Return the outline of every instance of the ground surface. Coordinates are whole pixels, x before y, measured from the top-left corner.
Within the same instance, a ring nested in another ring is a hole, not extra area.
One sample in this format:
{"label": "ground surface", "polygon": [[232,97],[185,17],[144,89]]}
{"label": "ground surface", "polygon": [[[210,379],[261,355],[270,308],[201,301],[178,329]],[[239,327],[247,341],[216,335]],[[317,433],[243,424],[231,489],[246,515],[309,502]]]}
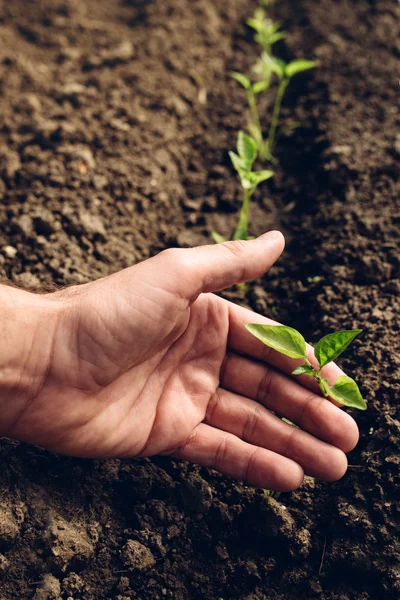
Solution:
{"label": "ground surface", "polygon": [[[238,301],[299,328],[312,340],[333,329],[362,327],[365,333],[340,363],[359,380],[370,407],[366,413],[357,414],[362,441],[350,457],[351,469],[342,481],[331,486],[308,480],[300,491],[273,502],[262,493],[205,470],[165,459],[97,462],[65,458],[4,440],[0,446],[0,599],[90,599],[325,600],[388,600],[400,597],[399,482],[400,450],[399,375],[399,252],[398,248],[400,135],[398,106],[399,4],[393,0],[281,1],[275,11],[291,34],[279,50],[282,56],[317,57],[322,67],[294,82],[285,104],[283,118],[307,120],[309,126],[281,139],[277,175],[256,197],[252,207],[252,234],[279,226],[289,240],[284,256],[268,277],[249,286],[246,295],[230,294]],[[212,228],[230,234],[240,202],[240,190],[226,154],[247,118],[242,93],[226,76],[231,68],[247,68],[254,58],[251,36],[242,23],[255,4],[244,0],[28,0],[0,1],[0,273],[24,288],[84,282],[111,273],[172,245],[186,246],[209,241]]]}

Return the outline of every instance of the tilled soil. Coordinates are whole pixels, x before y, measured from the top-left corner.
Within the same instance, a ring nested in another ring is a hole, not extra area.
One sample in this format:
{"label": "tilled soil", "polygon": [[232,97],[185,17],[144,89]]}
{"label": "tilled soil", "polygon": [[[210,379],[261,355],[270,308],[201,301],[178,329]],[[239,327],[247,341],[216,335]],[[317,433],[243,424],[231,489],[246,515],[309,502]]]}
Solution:
{"label": "tilled soil", "polygon": [[[399,483],[400,450],[399,377],[399,180],[400,138],[398,102],[399,31],[400,5],[394,0],[280,1],[274,11],[291,35],[276,47],[282,57],[303,56],[320,60],[319,69],[294,81],[284,102],[283,120],[306,121],[306,126],[280,138],[277,175],[254,196],[251,232],[256,235],[272,227],[283,229],[288,249],[268,276],[228,296],[300,329],[312,340],[334,329],[362,327],[365,332],[340,362],[357,379],[370,405],[367,412],[355,415],[361,430],[360,444],[349,457],[349,473],[336,485],[307,480],[299,491],[271,500],[264,492],[232,481],[212,471],[166,459],[96,461],[71,459],[5,440],[1,441],[0,525],[0,599],[127,600],[185,599],[228,600],[388,600],[400,598]],[[188,246],[210,242],[212,229],[230,235],[240,204],[240,188],[227,155],[247,117],[243,93],[228,76],[230,69],[249,69],[256,50],[244,22],[256,3],[243,0],[29,0],[0,1],[0,274],[23,288],[37,289],[85,282],[124,268],[169,246]],[[268,116],[270,108],[267,100],[262,113]]]}

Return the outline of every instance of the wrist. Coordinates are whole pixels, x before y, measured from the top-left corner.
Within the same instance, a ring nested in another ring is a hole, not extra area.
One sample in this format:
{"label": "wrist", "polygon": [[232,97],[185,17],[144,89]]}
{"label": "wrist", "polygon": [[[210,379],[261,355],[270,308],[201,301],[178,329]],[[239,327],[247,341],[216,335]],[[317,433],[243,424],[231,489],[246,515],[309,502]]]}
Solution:
{"label": "wrist", "polygon": [[5,435],[14,425],[27,406],[37,395],[44,385],[51,363],[53,343],[60,312],[60,302],[54,299],[53,294],[39,295],[11,287],[0,285],[0,435]]}

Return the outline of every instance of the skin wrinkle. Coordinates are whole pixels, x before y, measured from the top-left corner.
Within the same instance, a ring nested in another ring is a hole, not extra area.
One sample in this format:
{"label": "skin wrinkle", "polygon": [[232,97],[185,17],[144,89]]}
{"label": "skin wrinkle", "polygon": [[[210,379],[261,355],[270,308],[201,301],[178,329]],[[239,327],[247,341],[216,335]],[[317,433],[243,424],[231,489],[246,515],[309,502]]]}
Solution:
{"label": "skin wrinkle", "polygon": [[220,471],[221,467],[220,467],[224,462],[229,444],[230,440],[230,434],[225,433],[222,437],[217,449],[214,455],[211,463],[211,467],[215,470]]}
{"label": "skin wrinkle", "polygon": [[311,402],[314,401],[319,401],[321,405],[324,401],[324,399],[317,396],[313,393],[310,393],[306,398],[302,404],[300,408],[298,417],[296,419],[296,423],[302,427],[303,427],[303,420],[305,413],[306,409]]}
{"label": "skin wrinkle", "polygon": [[[234,241],[236,242],[228,241],[218,244],[219,247],[227,250],[231,256],[234,256],[236,261],[239,261],[238,268],[238,273],[235,277],[235,281],[240,282],[247,280],[246,273],[246,265],[243,259],[243,251],[244,245],[241,240]],[[215,279],[215,275],[206,275],[203,279],[201,287],[204,289],[209,289],[214,286],[212,284],[216,285]],[[219,284],[216,286],[219,288]],[[246,250],[247,253],[247,247]]]}
{"label": "skin wrinkle", "polygon": [[242,476],[243,480],[250,480],[252,471],[254,468],[257,456],[259,455],[261,449],[256,447],[253,451],[249,458],[247,459],[243,475]]}
{"label": "skin wrinkle", "polygon": [[267,405],[271,389],[272,382],[274,377],[274,371],[264,366],[264,374],[259,384],[256,394],[256,400],[262,404]]}
{"label": "skin wrinkle", "polygon": [[178,458],[183,458],[186,448],[191,446],[195,446],[195,441],[198,436],[198,429],[196,426],[191,433],[184,444],[176,449],[177,450],[172,451],[168,449],[161,453],[163,455],[167,455],[171,454],[172,457]]}
{"label": "skin wrinkle", "polygon": [[[40,394],[44,387],[49,376],[54,358],[56,336],[53,334],[51,337],[51,342],[47,364],[43,372],[40,384],[31,397],[27,399],[25,403],[17,413],[10,425],[5,427],[4,434],[5,437],[12,436],[12,432],[16,430],[21,419],[26,412]],[[55,322],[54,331],[55,331],[61,318],[61,314],[56,311],[55,314]],[[33,342],[34,337],[33,335],[32,342]]]}
{"label": "skin wrinkle", "polygon": [[286,441],[283,449],[281,453],[284,456],[288,457],[289,451],[288,453],[289,447],[295,436],[298,432],[299,431],[296,427],[292,426],[288,426],[291,427],[291,431],[288,432],[287,440]]}
{"label": "skin wrinkle", "polygon": [[260,405],[255,403],[251,410],[248,414],[243,428],[242,435],[242,439],[251,442],[255,432],[259,424],[262,413]]}
{"label": "skin wrinkle", "polygon": [[206,413],[204,418],[204,422],[210,424],[212,423],[212,419],[216,408],[220,399],[219,391],[218,387],[215,392],[211,397],[209,403],[208,402]]}

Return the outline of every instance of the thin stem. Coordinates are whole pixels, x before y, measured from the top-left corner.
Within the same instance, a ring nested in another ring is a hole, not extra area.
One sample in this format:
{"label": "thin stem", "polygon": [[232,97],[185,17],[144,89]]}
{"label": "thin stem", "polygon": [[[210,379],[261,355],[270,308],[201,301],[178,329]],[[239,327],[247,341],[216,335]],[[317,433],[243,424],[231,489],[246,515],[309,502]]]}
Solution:
{"label": "thin stem", "polygon": [[289,79],[285,77],[281,81],[279,85],[276,97],[271,120],[271,124],[268,135],[267,144],[269,153],[272,155],[274,148],[275,144],[276,132],[278,124],[282,101],[285,92],[289,82]]}
{"label": "thin stem", "polygon": [[248,236],[249,207],[249,203],[252,192],[252,190],[244,190],[243,200],[239,216],[238,224],[233,236],[233,240],[247,240]]}
{"label": "thin stem", "polygon": [[251,116],[251,121],[255,130],[257,133],[257,142],[260,156],[261,160],[266,160],[267,158],[265,150],[265,146],[262,132],[260,120],[256,103],[256,98],[254,93],[251,88],[248,92],[248,100]]}

